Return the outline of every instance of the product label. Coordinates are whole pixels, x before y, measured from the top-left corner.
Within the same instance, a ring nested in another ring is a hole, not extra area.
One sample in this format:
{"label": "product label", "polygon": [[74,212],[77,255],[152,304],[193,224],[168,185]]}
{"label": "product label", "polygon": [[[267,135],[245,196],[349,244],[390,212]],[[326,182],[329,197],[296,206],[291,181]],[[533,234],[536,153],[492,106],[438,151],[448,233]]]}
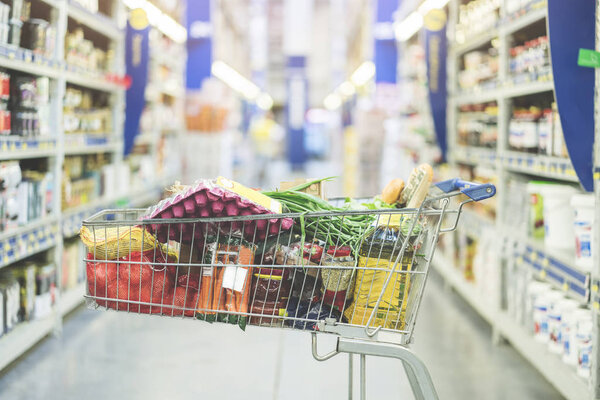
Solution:
{"label": "product label", "polygon": [[249,188],[241,184],[225,178],[223,177],[218,177],[215,182],[220,186],[264,207],[273,213],[280,214],[282,211],[281,203],[255,190]]}
{"label": "product label", "polygon": [[231,289],[238,292],[242,292],[244,287],[248,270],[244,268],[240,268],[236,266],[224,266],[225,270],[223,275],[223,279],[222,288]]}

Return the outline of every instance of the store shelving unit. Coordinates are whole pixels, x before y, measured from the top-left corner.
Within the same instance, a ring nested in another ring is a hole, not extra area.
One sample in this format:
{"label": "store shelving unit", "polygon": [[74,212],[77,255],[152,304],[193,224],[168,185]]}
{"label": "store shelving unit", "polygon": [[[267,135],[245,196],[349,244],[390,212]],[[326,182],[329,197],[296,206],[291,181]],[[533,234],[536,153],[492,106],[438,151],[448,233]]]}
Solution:
{"label": "store shelving unit", "polygon": [[[571,161],[567,158],[513,151],[508,148],[509,119],[514,98],[528,96],[546,96],[554,90],[552,77],[542,77],[537,81],[516,84],[509,72],[509,51],[514,33],[526,31],[533,23],[539,28],[548,15],[546,1],[534,0],[519,12],[509,15],[504,8],[504,2],[500,2],[499,18],[495,26],[461,43],[453,42],[459,7],[459,0],[449,2],[449,22],[450,42],[448,60],[448,135],[449,159],[452,165],[481,166],[496,173],[498,188],[496,218],[492,219],[468,210],[462,214],[459,229],[472,237],[478,237],[482,229],[492,230],[498,239],[497,254],[503,261],[527,270],[535,278],[549,283],[586,307],[597,302],[596,309],[600,309],[600,296],[598,292],[600,271],[586,272],[576,266],[574,254],[549,249],[541,242],[516,233],[514,227],[505,225],[511,210],[505,210],[509,176],[516,175],[528,179],[549,179],[567,184],[579,183]],[[546,345],[539,342],[504,309],[502,298],[491,300],[484,295],[454,267],[454,259],[439,250],[432,264],[448,284],[491,325],[494,337],[506,339],[568,399],[595,399],[600,392],[595,387],[600,372],[592,372],[591,384],[578,376],[573,368],[563,363],[558,356],[549,352]],[[459,145],[457,124],[460,105],[495,102],[498,107],[497,129],[499,134],[495,148]],[[460,60],[467,52],[492,46],[497,47],[499,70],[493,84],[465,92],[459,90],[458,71]],[[594,325],[595,344],[599,344],[597,323]],[[596,148],[597,160],[600,160],[597,132]],[[502,292],[502,271],[497,272]],[[600,192],[597,188],[597,204],[600,204]],[[600,248],[600,242],[596,241],[596,248]],[[597,216],[596,229],[600,226]],[[600,103],[597,99],[597,115]]]}
{"label": "store shelving unit", "polygon": [[[121,79],[125,74],[124,41],[124,29],[120,25],[124,20],[125,7],[120,0],[112,0],[112,17],[90,12],[71,0],[37,0],[51,6],[51,21],[57,31],[55,58],[50,59],[34,55],[30,50],[0,46],[0,68],[51,78],[50,106],[53,117],[50,128],[51,135],[29,139],[10,136],[0,136],[0,160],[48,159],[49,171],[53,173],[54,198],[52,214],[20,227],[0,233],[0,269],[28,257],[46,252],[52,257],[57,268],[57,282],[60,287],[62,274],[63,240],[77,235],[81,226],[81,221],[101,209],[126,206],[142,207],[160,198],[163,188],[174,181],[173,175],[156,177],[154,181],[134,186],[127,192],[110,191],[119,194],[111,197],[105,196],[77,207],[63,210],[61,203],[62,166],[66,155],[107,153],[114,163],[123,163],[123,129],[125,102],[125,89]],[[109,93],[113,130],[105,141],[95,138],[75,138],[64,133],[62,127],[63,99],[67,84]],[[9,333],[0,337],[0,371],[49,334],[61,332],[63,317],[83,303],[85,284],[81,283],[68,291],[59,287],[56,304],[51,315],[41,319],[19,324]],[[115,54],[114,70],[107,74],[91,73],[67,64],[64,60],[64,38],[69,18],[106,38]]]}

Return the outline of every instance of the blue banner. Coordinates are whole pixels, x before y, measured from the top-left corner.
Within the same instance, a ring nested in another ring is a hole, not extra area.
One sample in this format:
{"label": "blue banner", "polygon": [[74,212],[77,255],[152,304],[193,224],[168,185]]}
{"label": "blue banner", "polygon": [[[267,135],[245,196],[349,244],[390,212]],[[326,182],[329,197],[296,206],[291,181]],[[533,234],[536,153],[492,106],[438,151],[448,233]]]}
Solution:
{"label": "blue banner", "polygon": [[548,22],[552,68],[554,79],[554,90],[565,141],[572,164],[581,183],[586,191],[593,191],[593,154],[594,132],[594,88],[595,76],[594,69],[578,66],[577,60],[580,48],[595,49],[595,2],[584,0],[548,0]]}
{"label": "blue banner", "polygon": [[145,12],[141,9],[135,9],[131,11],[127,25],[126,34],[125,52],[126,64],[126,73],[130,80],[131,84],[126,93],[126,102],[124,136],[124,155],[129,154],[133,149],[135,138],[139,132],[139,125],[142,112],[145,106],[145,93],[148,76],[149,48],[148,36],[149,32],[148,20]]}
{"label": "blue banner", "polygon": [[447,20],[445,11],[440,9],[433,9],[424,17],[425,31],[425,46],[426,62],[428,82],[428,94],[435,132],[438,144],[441,151],[443,160],[446,161],[447,145],[447,128],[446,124],[447,96],[447,72],[446,67],[447,53],[446,20]]}
{"label": "blue banner", "polygon": [[308,80],[306,74],[306,56],[289,56],[287,64],[287,96],[288,100],[286,106],[287,151],[288,159],[293,169],[297,169],[302,168],[307,159],[304,140],[304,125],[305,115],[308,105]]}
{"label": "blue banner", "polygon": [[187,50],[186,83],[186,87],[193,90],[201,88],[203,80],[211,76],[212,54],[212,26],[210,18],[211,10],[211,1],[207,0],[189,1],[186,14],[186,25],[188,33]]}

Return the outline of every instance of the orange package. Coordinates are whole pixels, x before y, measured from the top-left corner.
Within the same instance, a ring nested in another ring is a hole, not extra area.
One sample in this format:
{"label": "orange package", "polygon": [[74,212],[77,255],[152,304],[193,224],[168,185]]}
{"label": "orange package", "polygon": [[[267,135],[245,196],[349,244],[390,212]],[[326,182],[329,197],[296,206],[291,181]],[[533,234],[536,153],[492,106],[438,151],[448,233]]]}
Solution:
{"label": "orange package", "polygon": [[[237,324],[244,330],[247,321],[248,306],[250,294],[252,267],[254,260],[254,250],[243,245],[213,244],[211,262],[212,266],[203,268],[200,291],[197,308],[197,316],[210,322],[216,321]],[[223,310],[227,313],[217,313]]]}

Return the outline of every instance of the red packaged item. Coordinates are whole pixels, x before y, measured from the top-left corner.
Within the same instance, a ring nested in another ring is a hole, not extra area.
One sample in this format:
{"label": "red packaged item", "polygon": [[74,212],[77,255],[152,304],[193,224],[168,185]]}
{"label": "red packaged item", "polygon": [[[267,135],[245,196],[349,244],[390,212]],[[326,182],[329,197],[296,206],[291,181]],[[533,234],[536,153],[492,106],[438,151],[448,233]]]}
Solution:
{"label": "red packaged item", "polygon": [[[251,290],[252,299],[250,312],[253,314],[260,314],[269,316],[285,316],[286,306],[290,295],[291,283],[289,279],[289,268],[281,269],[265,268],[261,268],[253,275],[253,282]],[[278,319],[255,316],[250,317],[250,324],[261,325],[265,324],[270,325]]]}
{"label": "red packaged item", "polygon": [[[139,313],[158,313],[171,314],[173,308],[154,306],[143,304],[129,303],[134,302],[150,303],[160,305],[172,305],[176,294],[174,285],[176,272],[175,266],[160,266],[166,262],[163,255],[151,250],[144,253],[137,252],[120,258],[118,264],[114,261],[88,261],[87,266],[88,293],[92,296],[102,298],[95,301],[98,305],[122,311],[127,311]],[[88,254],[89,259],[93,258],[93,254]],[[151,264],[154,258],[155,263]],[[115,299],[116,301],[106,300]]]}

